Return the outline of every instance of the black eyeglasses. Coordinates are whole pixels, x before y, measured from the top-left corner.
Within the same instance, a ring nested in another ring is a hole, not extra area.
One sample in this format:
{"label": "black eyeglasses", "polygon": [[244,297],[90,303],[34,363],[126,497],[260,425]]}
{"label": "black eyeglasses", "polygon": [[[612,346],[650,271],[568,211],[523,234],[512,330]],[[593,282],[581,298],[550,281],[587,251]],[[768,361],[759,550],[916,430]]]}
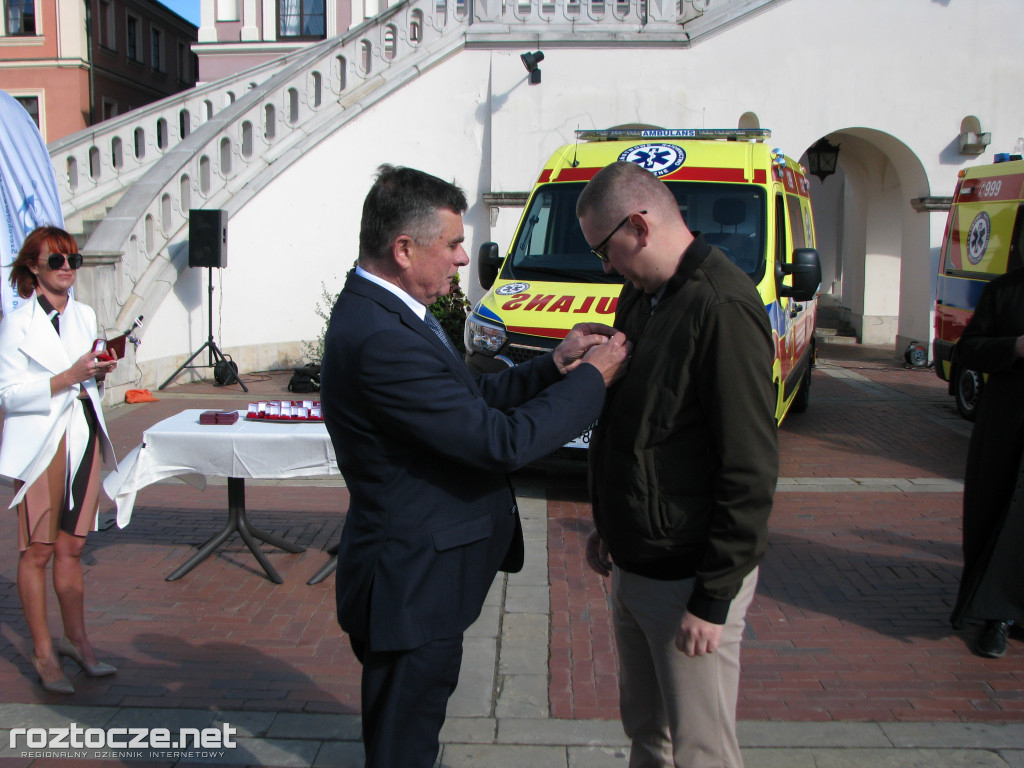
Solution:
{"label": "black eyeglasses", "polygon": [[79,253],[64,254],[55,253],[48,255],[47,264],[51,271],[56,271],[62,268],[66,259],[69,267],[73,270],[79,269],[83,263],[83,256]]}
{"label": "black eyeglasses", "polygon": [[[633,214],[631,213],[624,218],[601,243],[591,249],[591,251],[598,259],[604,263],[608,263],[609,259],[604,250],[610,240],[621,227],[627,223]],[[640,210],[639,214],[647,214],[647,210]]]}

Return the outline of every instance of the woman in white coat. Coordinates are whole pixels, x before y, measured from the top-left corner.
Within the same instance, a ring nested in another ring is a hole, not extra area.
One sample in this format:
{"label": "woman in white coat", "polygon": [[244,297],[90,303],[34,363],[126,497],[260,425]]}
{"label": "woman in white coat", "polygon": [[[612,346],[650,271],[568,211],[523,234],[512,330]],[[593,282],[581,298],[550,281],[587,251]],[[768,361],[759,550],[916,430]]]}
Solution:
{"label": "woman in white coat", "polygon": [[[80,560],[87,532],[94,528],[98,508],[101,462],[115,460],[102,413],[99,385],[117,363],[92,350],[97,334],[95,311],[69,297],[82,258],[71,235],[57,227],[41,227],[29,233],[11,269],[11,284],[27,300],[0,322],[0,405],[6,414],[0,448],[0,474],[14,479],[15,495],[10,507],[17,507],[19,560],[16,584],[34,647],[32,660],[44,690],[57,693],[74,693],[73,687],[63,672],[61,657],[70,657],[90,676],[112,675],[117,669],[98,661],[85,629],[83,573]],[[53,560],[53,580],[65,634],[55,647],[48,628],[46,601],[46,566]]]}

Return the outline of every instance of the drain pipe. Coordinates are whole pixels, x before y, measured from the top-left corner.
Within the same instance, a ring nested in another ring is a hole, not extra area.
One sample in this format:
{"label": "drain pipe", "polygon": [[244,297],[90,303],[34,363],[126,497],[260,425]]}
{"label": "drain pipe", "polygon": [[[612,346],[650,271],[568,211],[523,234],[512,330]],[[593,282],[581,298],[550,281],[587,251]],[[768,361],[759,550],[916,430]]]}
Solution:
{"label": "drain pipe", "polygon": [[93,29],[91,7],[91,0],[83,0],[85,7],[85,27],[87,38],[87,43],[89,91],[89,126],[96,124],[95,96],[94,73],[94,50]]}

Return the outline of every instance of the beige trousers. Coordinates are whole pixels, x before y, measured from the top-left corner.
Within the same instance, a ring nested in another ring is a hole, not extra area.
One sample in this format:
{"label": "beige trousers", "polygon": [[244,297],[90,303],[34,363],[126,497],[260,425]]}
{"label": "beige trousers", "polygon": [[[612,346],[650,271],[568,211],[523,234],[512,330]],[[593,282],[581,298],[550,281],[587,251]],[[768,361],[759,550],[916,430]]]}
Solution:
{"label": "beige trousers", "polygon": [[737,596],[732,602],[717,653],[689,658],[675,647],[675,638],[696,580],[658,581],[613,568],[612,603],[620,670],[620,707],[624,728],[631,741],[629,768],[743,768],[743,763],[736,735],[736,714],[740,668],[740,645],[745,624],[745,614],[753,598],[757,580],[757,569],[747,576]]}

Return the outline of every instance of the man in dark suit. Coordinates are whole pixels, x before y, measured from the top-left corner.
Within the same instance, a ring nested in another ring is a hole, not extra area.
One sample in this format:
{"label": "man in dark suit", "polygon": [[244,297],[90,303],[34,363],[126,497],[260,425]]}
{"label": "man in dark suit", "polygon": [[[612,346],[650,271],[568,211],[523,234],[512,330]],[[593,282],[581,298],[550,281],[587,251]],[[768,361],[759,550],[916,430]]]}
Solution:
{"label": "man in dark suit", "polygon": [[326,335],[321,394],[326,424],[350,493],[350,504],[340,543],[336,580],[338,619],[362,665],[363,737],[367,766],[374,768],[414,768],[435,763],[447,702],[458,681],[464,631],[477,617],[497,570],[519,571],[523,561],[522,531],[508,473],[537,460],[584,430],[600,413],[606,388],[624,368],[630,345],[609,327],[582,323],[552,353],[495,375],[475,376],[462,361],[426,307],[448,292],[458,268],[467,264],[462,217],[468,203],[460,188],[414,169],[383,166],[363,205],[358,266],[351,272],[335,306]]}

